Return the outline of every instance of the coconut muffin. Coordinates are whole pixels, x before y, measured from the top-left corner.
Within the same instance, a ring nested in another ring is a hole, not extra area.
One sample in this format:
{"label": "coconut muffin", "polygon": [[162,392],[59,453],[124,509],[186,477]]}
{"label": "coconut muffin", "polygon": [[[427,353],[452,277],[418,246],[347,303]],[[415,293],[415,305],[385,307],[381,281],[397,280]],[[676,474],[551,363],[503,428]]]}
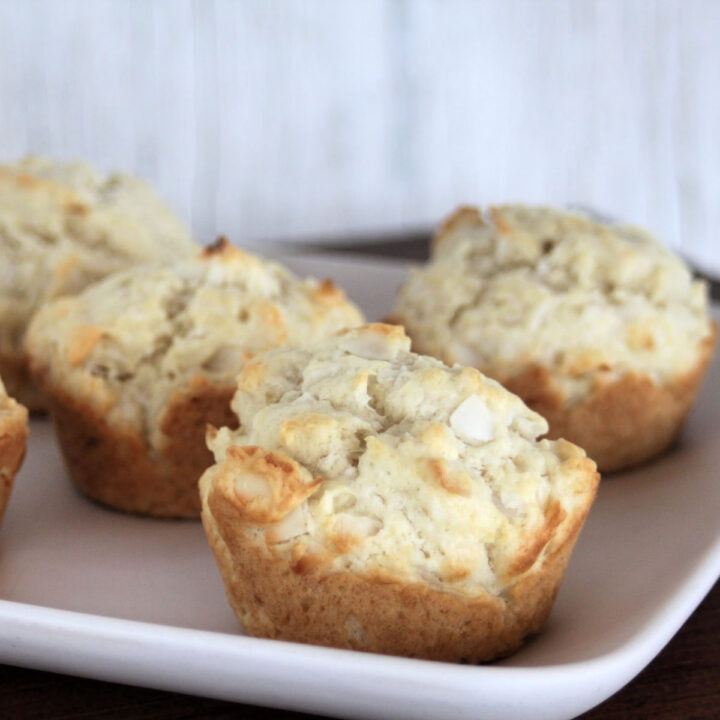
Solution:
{"label": "coconut muffin", "polygon": [[438,230],[430,263],[413,271],[399,293],[392,320],[404,325],[417,351],[433,355],[446,362],[473,366],[504,384],[549,421],[551,438],[563,437],[585,448],[603,472],[627,468],[657,455],[673,443],[695,398],[715,345],[715,328],[709,317],[705,283],[694,280],[685,264],[643,231],[633,227],[602,224],[582,215],[541,207],[505,206],[482,212],[475,208],[461,208]]}
{"label": "coconut muffin", "polygon": [[26,409],[7,395],[1,377],[0,379],[0,521],[1,523],[10,495],[14,477],[20,466],[25,454],[28,431],[28,418]]}
{"label": "coconut muffin", "polygon": [[30,157],[14,165],[0,166],[0,369],[10,393],[34,410],[43,409],[42,399],[30,381],[22,348],[23,336],[31,315],[45,302],[58,296],[76,293],[91,283],[115,271],[145,262],[170,262],[194,253],[187,230],[147,184],[136,178],[120,174],[102,177],[84,163],[60,163],[44,158]]}
{"label": "coconut muffin", "polygon": [[401,327],[377,324],[342,332],[315,345],[269,351],[244,365],[233,404],[241,429],[210,429],[208,440],[217,461],[200,479],[204,526],[236,615],[248,634],[384,653],[453,661],[485,661],[514,651],[528,634],[538,631],[548,616],[572,549],[595,494],[599,476],[583,450],[565,441],[536,440],[548,429],[544,419],[527,408],[520,399],[475,369],[445,366],[438,360],[409,352],[410,342]]}
{"label": "coconut muffin", "polygon": [[330,281],[301,280],[277,264],[241,251],[223,238],[191,259],[171,266],[134,268],[109,277],[76,296],[61,298],[42,307],[28,329],[26,346],[34,378],[46,393],[70,475],[82,492],[117,509],[160,516],[199,516],[197,480],[213,459],[205,445],[205,423],[234,425],[235,417],[229,406],[236,384],[236,377],[246,361],[259,352],[279,346],[314,340],[344,327],[362,323],[362,315]]}

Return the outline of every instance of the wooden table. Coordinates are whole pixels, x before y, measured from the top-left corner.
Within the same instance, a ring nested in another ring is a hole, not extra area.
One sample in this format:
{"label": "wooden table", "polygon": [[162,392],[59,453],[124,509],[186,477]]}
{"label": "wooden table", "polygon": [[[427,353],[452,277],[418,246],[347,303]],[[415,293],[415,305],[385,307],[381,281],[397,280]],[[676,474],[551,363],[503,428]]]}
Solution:
{"label": "wooden table", "polygon": [[[69,720],[97,718],[131,720],[219,719],[230,718],[256,719],[286,718],[299,720],[315,716],[236,704],[4,666],[0,666],[0,720]],[[659,656],[632,682],[605,703],[583,715],[583,720],[690,720],[717,720],[720,716],[720,582],[718,582],[697,610]],[[405,257],[423,257],[426,251],[415,243],[378,245],[374,253]]]}

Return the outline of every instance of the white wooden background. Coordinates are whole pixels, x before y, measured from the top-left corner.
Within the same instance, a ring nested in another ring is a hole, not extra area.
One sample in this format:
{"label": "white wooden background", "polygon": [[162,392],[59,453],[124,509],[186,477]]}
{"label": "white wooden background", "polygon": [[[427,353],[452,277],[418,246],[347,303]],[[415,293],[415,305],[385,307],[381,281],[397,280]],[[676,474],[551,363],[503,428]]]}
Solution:
{"label": "white wooden background", "polygon": [[511,200],[585,204],[650,227],[703,263],[720,269],[720,4],[715,0],[377,0],[345,2],[338,0],[87,0],[0,0],[0,159],[12,159],[32,150],[64,157],[87,157],[103,168],[125,168],[150,178],[189,221],[203,240],[223,231],[239,242],[431,224],[457,203]]}

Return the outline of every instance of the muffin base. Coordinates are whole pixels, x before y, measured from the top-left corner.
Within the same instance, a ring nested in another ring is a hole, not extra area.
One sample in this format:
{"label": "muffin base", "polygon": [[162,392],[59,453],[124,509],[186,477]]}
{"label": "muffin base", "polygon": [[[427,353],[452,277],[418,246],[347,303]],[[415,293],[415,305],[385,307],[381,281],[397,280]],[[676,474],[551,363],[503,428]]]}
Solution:
{"label": "muffin base", "polygon": [[207,491],[202,514],[203,524],[225,585],[228,599],[245,631],[251,635],[387,654],[455,662],[482,662],[505,656],[516,650],[527,636],[539,631],[549,615],[574,545],[594,495],[590,496],[588,505],[579,512],[563,541],[498,597],[481,590],[474,597],[434,588],[423,582],[356,574],[346,571],[333,572],[292,562],[272,550],[263,540],[264,535],[244,522],[233,502],[212,484],[206,489],[201,482],[201,492]]}
{"label": "muffin base", "polygon": [[714,325],[712,332],[701,344],[697,363],[690,372],[677,376],[669,382],[659,385],[648,377],[638,374],[627,374],[616,381],[598,386],[590,396],[568,407],[562,394],[554,386],[550,372],[542,366],[534,366],[516,377],[502,381],[506,388],[520,396],[529,407],[545,417],[551,427],[547,436],[552,439],[563,438],[583,447],[602,473],[612,472],[630,468],[651,459],[669,448],[677,438],[697,395],[714,350],[717,332]]}
{"label": "muffin base", "polygon": [[69,475],[78,489],[94,500],[122,511],[160,517],[197,518],[201,512],[197,484],[204,470],[214,462],[212,455],[205,446],[206,424],[237,427],[237,418],[229,406],[235,388],[218,386],[203,378],[196,378],[185,392],[176,392],[169,402],[160,428],[168,437],[160,453],[152,449],[141,433],[133,430],[120,430],[112,426],[89,404],[73,397],[56,387],[46,387],[50,412]]}
{"label": "muffin base", "polygon": [[0,406],[0,522],[2,520],[12,488],[14,478],[21,465],[25,455],[28,432],[28,414],[25,408],[11,399],[6,399],[4,407]]}
{"label": "muffin base", "polygon": [[0,374],[9,396],[14,398],[23,405],[31,412],[43,413],[47,410],[46,398],[41,390],[32,379],[27,359],[23,353],[0,353]]}

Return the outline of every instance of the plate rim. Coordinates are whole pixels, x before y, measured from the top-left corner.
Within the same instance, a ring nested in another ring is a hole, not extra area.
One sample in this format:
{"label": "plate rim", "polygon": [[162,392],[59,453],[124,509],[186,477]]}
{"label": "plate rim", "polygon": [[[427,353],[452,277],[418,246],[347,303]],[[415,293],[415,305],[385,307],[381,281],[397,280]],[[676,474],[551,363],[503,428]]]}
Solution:
{"label": "plate rim", "polygon": [[[419,693],[412,706],[403,707],[398,717],[432,719],[438,707],[446,707],[448,717],[476,717],[479,711],[500,712],[508,720],[525,717],[527,708],[503,697],[496,688],[520,680],[532,690],[536,719],[570,717],[594,707],[625,685],[656,656],[690,616],[720,576],[720,533],[696,556],[681,585],[657,611],[622,644],[595,657],[537,667],[498,665],[471,666],[397,657],[251,637],[245,635],[146,622],[0,599],[0,660],[9,664],[222,699],[345,717],[382,717],[393,684],[406,682]],[[304,261],[329,261],[335,265],[383,267],[401,274],[414,264],[403,260],[362,256],[288,252],[284,257]],[[214,670],[235,681],[233,693],[201,674],[193,675],[200,657],[206,659],[214,652],[237,663],[234,674],[217,666]],[[344,679],[349,701],[341,705],[321,693],[327,678],[320,671],[330,669],[334,683]],[[278,662],[296,677],[294,697],[265,685],[277,680]],[[348,679],[360,677],[365,684],[385,678],[381,688],[369,694],[347,685]],[[583,692],[572,694],[567,687],[582,679]],[[453,697],[442,702],[434,696],[442,692]],[[158,672],[158,659],[163,658],[165,672]],[[252,687],[247,679],[266,682]],[[188,658],[176,650],[193,650]],[[118,645],[126,654],[118,657]]]}

